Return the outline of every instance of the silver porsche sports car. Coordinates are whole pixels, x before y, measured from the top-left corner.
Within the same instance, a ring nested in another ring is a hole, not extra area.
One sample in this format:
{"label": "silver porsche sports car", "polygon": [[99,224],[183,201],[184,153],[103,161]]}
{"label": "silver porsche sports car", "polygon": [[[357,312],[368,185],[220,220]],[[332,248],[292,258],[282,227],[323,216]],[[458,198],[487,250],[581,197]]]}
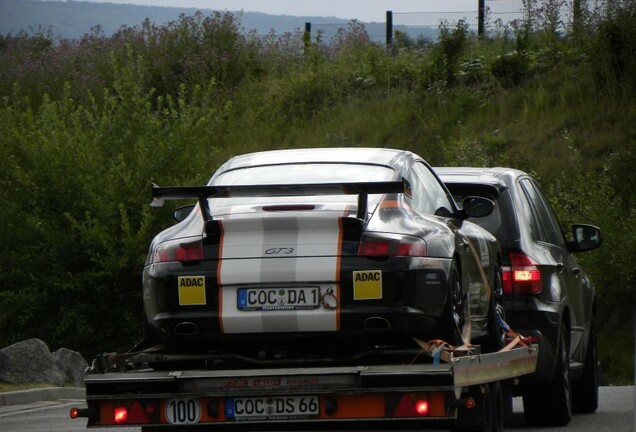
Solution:
{"label": "silver porsche sports car", "polygon": [[490,215],[495,203],[483,197],[466,197],[460,210],[431,167],[420,156],[405,150],[361,148],[322,148],[267,151],[232,157],[215,172],[207,186],[153,187],[153,205],[160,206],[168,199],[196,199],[196,204],[174,210],[178,223],[157,235],[152,242],[143,275],[143,292],[145,319],[145,344],[161,351],[201,353],[209,365],[221,363],[262,365],[272,363],[300,364],[383,360],[388,356],[411,358],[418,354],[418,341],[441,339],[455,345],[472,342],[483,350],[498,350],[504,338],[500,328],[501,260],[499,245],[491,234],[466,219]]}

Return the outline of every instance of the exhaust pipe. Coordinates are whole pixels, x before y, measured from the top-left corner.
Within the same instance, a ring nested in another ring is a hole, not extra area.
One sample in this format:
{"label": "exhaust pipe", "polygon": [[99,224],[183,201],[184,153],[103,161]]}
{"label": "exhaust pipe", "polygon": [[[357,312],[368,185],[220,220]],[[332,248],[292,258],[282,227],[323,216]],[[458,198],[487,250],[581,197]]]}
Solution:
{"label": "exhaust pipe", "polygon": [[393,327],[390,321],[383,317],[377,316],[372,316],[374,317],[369,317],[364,320],[363,324],[363,328],[368,331],[373,332],[380,332],[389,330]]}
{"label": "exhaust pipe", "polygon": [[194,323],[190,322],[180,322],[174,326],[173,331],[175,335],[190,337],[196,336],[200,334],[200,329],[198,325]]}

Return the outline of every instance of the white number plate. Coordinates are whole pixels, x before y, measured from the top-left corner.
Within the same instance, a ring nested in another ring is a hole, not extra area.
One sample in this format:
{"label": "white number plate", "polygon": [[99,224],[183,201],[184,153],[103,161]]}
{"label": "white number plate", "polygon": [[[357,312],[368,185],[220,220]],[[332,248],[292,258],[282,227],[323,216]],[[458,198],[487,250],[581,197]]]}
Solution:
{"label": "white number plate", "polygon": [[171,399],[167,401],[165,408],[165,413],[167,421],[171,424],[194,424],[199,422],[201,414],[199,401],[195,399]]}
{"label": "white number plate", "polygon": [[226,418],[237,421],[250,420],[268,420],[315,417],[319,415],[319,396],[277,396],[275,397],[256,397],[227,399],[225,404]]}
{"label": "white number plate", "polygon": [[237,306],[239,310],[246,311],[265,311],[290,310],[315,309],[319,307],[320,297],[320,291],[319,287],[295,287],[293,288],[239,288],[237,292]]}

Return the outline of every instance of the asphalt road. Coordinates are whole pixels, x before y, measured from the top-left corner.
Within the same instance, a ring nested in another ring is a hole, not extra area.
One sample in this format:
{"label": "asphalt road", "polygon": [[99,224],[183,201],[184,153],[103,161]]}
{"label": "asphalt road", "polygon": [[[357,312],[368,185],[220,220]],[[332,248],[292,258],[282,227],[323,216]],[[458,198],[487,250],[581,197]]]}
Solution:
{"label": "asphalt road", "polygon": [[[565,428],[530,428],[524,424],[520,397],[516,398],[514,406],[515,414],[514,425],[505,429],[509,432],[565,432],[569,431],[582,432],[634,432],[636,428],[635,415],[634,410],[635,406],[634,387],[600,387],[600,405],[598,411],[593,415],[575,415],[569,426]],[[38,402],[27,405],[16,405],[0,409],[0,432],[37,432],[54,431],[65,432],[86,430],[85,420],[70,420],[69,415],[69,409],[73,406],[82,406],[82,401],[61,400],[57,401]],[[141,428],[127,428],[117,429],[97,428],[90,431],[106,431],[139,432]]]}

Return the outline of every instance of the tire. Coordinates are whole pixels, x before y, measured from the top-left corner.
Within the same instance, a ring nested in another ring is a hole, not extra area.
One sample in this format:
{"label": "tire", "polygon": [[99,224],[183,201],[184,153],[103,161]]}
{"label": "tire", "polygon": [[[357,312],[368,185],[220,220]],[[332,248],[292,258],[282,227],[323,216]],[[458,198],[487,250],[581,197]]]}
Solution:
{"label": "tire", "polygon": [[513,390],[514,380],[509,379],[501,382],[503,407],[504,423],[505,426],[512,426],[514,418],[513,405]]}
{"label": "tire", "polygon": [[492,402],[491,404],[492,416],[492,432],[503,432],[504,428],[504,398],[501,384],[499,382],[495,382],[490,384],[491,392],[490,390]]}
{"label": "tire", "polygon": [[483,403],[481,408],[480,413],[482,417],[482,423],[473,427],[467,428],[467,432],[496,432],[494,427],[495,423],[493,405],[493,401],[492,388],[490,384],[484,384]]}
{"label": "tire", "polygon": [[152,328],[148,322],[147,316],[145,312],[143,314],[143,331],[144,347],[151,347],[165,342],[165,340],[162,340]]}
{"label": "tire", "polygon": [[453,261],[450,271],[448,300],[443,312],[443,315],[433,338],[440,338],[451,345],[460,347],[463,343],[462,334],[462,330],[465,324],[467,314],[466,309],[467,303],[462,285],[461,276],[457,263]]}
{"label": "tire", "polygon": [[506,335],[500,323],[500,319],[504,320],[505,313],[503,307],[500,303],[500,299],[502,294],[502,290],[501,273],[498,267],[495,271],[495,276],[493,282],[491,296],[488,313],[488,322],[487,326],[488,334],[482,341],[482,352],[487,353],[497,352],[498,351],[505,346],[505,339]]}
{"label": "tire", "polygon": [[563,323],[561,327],[561,332],[556,354],[556,362],[554,374],[552,380],[545,385],[528,388],[523,396],[524,412],[526,423],[531,426],[565,426],[570,422],[572,415],[572,395],[569,362],[569,347],[567,326]]}
{"label": "tire", "polygon": [[183,427],[173,426],[141,426],[141,432],[172,432],[199,431],[202,429],[197,428],[195,429]]}
{"label": "tire", "polygon": [[576,413],[584,413],[588,414],[596,411],[598,407],[598,387],[599,383],[598,372],[597,347],[596,342],[596,326],[594,318],[590,327],[590,331],[583,372],[579,380],[573,382],[573,411]]}
{"label": "tire", "polygon": [[472,409],[460,408],[458,412],[457,424],[450,428],[453,432],[503,432],[504,426],[504,413],[502,388],[499,382],[495,382],[471,388],[471,392],[477,403],[476,407]]}

